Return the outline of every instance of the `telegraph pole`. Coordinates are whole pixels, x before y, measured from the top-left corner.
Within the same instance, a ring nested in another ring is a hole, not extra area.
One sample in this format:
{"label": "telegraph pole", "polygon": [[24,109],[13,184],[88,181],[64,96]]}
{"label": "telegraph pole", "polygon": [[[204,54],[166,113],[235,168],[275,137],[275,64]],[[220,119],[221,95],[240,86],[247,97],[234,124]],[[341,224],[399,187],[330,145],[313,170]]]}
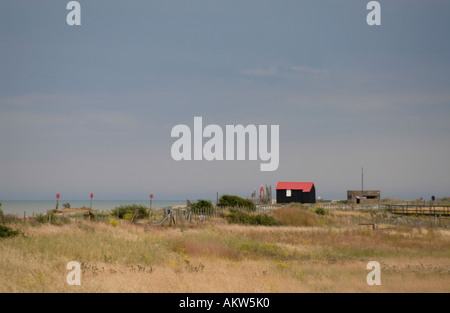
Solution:
{"label": "telegraph pole", "polygon": [[364,168],[362,167],[361,177],[362,189],[361,189],[363,193],[364,191]]}
{"label": "telegraph pole", "polygon": [[361,177],[361,194],[360,203],[363,204],[364,194],[364,169],[362,166]]}

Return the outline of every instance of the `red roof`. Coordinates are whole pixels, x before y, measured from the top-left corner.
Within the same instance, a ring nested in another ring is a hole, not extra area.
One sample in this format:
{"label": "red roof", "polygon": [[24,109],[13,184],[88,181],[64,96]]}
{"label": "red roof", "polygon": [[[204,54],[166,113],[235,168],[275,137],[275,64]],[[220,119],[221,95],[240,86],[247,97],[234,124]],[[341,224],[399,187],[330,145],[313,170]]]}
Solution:
{"label": "red roof", "polygon": [[313,187],[314,187],[314,183],[312,182],[278,182],[276,189],[277,190],[301,190],[304,192],[310,192]]}

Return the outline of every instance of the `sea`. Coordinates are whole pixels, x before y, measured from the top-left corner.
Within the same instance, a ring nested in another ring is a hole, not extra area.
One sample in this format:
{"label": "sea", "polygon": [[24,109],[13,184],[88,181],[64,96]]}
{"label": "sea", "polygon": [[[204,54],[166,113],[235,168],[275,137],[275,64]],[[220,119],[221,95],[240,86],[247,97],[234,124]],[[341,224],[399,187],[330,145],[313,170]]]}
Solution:
{"label": "sea", "polygon": [[[39,200],[34,201],[32,200],[23,201],[13,200],[0,200],[2,204],[1,208],[5,214],[10,214],[23,216],[24,212],[29,216],[36,214],[46,213],[48,211],[56,208],[56,200],[49,201]],[[92,209],[96,211],[109,211],[121,205],[135,204],[142,205],[149,207],[150,205],[150,200],[93,200],[92,205]],[[187,204],[185,200],[152,200],[152,209],[168,208],[174,206]],[[63,203],[69,203],[71,208],[78,208],[85,207],[89,208],[91,204],[90,200],[65,200],[59,202],[59,209],[63,208]]]}

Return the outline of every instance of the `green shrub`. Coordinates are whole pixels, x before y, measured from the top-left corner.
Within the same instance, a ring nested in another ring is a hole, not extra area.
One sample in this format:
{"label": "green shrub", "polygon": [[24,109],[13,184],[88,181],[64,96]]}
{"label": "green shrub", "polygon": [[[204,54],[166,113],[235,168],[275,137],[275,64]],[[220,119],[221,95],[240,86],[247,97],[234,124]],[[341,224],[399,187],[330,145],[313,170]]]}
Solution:
{"label": "green shrub", "polygon": [[225,216],[229,223],[245,224],[250,225],[254,225],[275,226],[279,226],[283,224],[271,216],[267,214],[252,214],[245,212],[241,210],[231,209],[229,213]]}
{"label": "green shrub", "polygon": [[208,200],[203,200],[201,199],[196,202],[191,204],[191,211],[196,214],[205,213],[203,214],[208,214],[212,213],[214,209],[213,206],[212,202]]}
{"label": "green shrub", "polygon": [[133,219],[134,213],[135,212],[127,212],[127,213],[123,215],[123,219],[127,221],[131,221]]}
{"label": "green shrub", "polygon": [[11,228],[4,226],[0,225],[0,238],[7,238],[14,237],[20,234],[20,231],[12,230]]}
{"label": "green shrub", "polygon": [[217,204],[217,206],[221,207],[240,208],[244,208],[248,210],[249,211],[253,211],[257,210],[255,205],[252,201],[248,199],[244,199],[237,196],[229,195],[223,195],[219,200]]}
{"label": "green shrub", "polygon": [[35,222],[39,224],[44,224],[48,222],[48,218],[46,214],[39,214],[41,215],[37,215],[34,219]]}
{"label": "green shrub", "polygon": [[49,212],[51,213],[37,215],[32,221],[32,225],[45,224],[49,223],[53,225],[59,226],[70,223],[70,219],[69,218],[55,215],[53,212]]}
{"label": "green shrub", "polygon": [[280,226],[283,224],[270,215],[263,213],[265,214],[250,215],[250,220],[251,224],[255,225],[274,226]]}
{"label": "green shrub", "polygon": [[59,226],[70,223],[70,219],[66,217],[62,216],[53,216],[50,221],[52,225],[56,225]]}
{"label": "green shrub", "polygon": [[316,207],[314,211],[316,214],[324,216],[326,213],[325,209],[321,207]]}
{"label": "green shrub", "polygon": [[112,216],[116,217],[120,219],[124,219],[125,215],[129,213],[133,214],[136,210],[138,211],[136,219],[140,219],[148,217],[148,209],[146,206],[134,204],[130,204],[132,205],[122,205],[112,210]]}

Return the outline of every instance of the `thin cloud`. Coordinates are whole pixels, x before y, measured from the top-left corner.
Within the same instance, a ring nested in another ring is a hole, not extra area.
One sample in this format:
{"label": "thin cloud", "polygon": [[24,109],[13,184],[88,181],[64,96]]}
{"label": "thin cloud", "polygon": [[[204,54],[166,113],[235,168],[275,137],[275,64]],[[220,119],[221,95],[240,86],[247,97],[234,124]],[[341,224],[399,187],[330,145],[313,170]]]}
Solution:
{"label": "thin cloud", "polygon": [[245,70],[240,73],[253,76],[260,77],[275,77],[273,76],[284,77],[300,78],[309,77],[328,77],[331,73],[327,70],[314,68],[307,66],[271,66],[266,68],[262,67],[257,67],[259,68]]}
{"label": "thin cloud", "polygon": [[263,77],[274,76],[278,74],[278,68],[274,66],[272,66],[268,68],[259,68],[242,71],[243,74],[255,76],[259,77]]}
{"label": "thin cloud", "polygon": [[297,74],[299,74],[303,76],[329,76],[330,72],[327,70],[313,68],[306,66],[294,66],[290,68],[293,71]]}

